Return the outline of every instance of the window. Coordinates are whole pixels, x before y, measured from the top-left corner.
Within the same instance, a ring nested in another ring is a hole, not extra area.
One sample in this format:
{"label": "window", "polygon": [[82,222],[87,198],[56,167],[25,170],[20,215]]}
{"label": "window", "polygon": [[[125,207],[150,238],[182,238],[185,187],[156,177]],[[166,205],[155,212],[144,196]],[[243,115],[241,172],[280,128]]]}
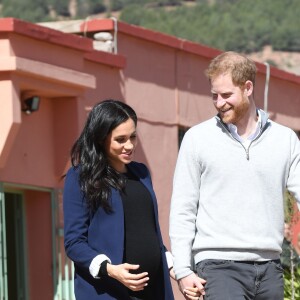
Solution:
{"label": "window", "polygon": [[178,130],[178,149],[179,149],[184,136],[184,135],[189,128],[190,127],[179,127]]}

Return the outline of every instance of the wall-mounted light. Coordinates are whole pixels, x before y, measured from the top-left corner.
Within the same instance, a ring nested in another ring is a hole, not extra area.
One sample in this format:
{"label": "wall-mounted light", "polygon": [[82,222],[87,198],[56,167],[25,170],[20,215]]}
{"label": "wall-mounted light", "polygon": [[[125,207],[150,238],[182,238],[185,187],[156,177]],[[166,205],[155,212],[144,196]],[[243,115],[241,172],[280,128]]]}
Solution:
{"label": "wall-mounted light", "polygon": [[39,108],[40,98],[37,96],[32,96],[23,100],[24,106],[25,107],[21,110],[23,111],[27,114],[31,114],[33,112],[38,110]]}

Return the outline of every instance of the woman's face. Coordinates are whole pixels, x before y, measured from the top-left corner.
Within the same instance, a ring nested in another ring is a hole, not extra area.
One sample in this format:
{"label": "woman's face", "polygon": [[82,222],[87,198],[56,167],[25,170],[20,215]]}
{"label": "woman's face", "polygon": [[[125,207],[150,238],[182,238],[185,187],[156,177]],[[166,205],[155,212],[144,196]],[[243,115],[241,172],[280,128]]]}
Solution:
{"label": "woman's face", "polygon": [[137,144],[136,127],[134,122],[131,118],[119,125],[114,129],[112,131],[107,137],[104,144],[105,148],[105,152],[109,163],[114,169],[120,172],[126,172],[126,164],[130,163],[133,159],[133,155]]}

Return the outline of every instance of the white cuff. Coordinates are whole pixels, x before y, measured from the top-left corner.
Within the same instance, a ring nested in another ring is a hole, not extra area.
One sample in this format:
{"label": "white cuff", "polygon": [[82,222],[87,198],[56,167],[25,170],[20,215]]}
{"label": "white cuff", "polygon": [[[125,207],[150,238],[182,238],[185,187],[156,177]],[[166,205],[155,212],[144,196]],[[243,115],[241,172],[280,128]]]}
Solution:
{"label": "white cuff", "polygon": [[172,268],[173,266],[173,259],[174,261],[173,256],[171,253],[172,252],[167,251],[165,252],[167,264],[168,265],[168,269]]}
{"label": "white cuff", "polygon": [[103,261],[108,260],[109,263],[111,263],[111,261],[106,255],[102,254],[98,255],[92,260],[92,261],[89,267],[89,271],[91,275],[95,278],[99,278],[98,275],[100,268],[101,265]]}

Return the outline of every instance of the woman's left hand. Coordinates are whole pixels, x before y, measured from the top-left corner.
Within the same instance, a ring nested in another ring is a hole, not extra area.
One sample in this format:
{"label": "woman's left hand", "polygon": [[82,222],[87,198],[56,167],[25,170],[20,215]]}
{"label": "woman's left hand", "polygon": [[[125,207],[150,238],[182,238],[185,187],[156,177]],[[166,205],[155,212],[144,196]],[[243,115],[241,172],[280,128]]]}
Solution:
{"label": "woman's left hand", "polygon": [[135,265],[126,263],[123,264],[115,265],[111,264],[107,264],[107,270],[108,276],[109,276],[117,280],[127,287],[133,291],[140,291],[144,289],[144,287],[148,285],[149,278],[147,272],[144,272],[136,274],[131,273],[130,271],[139,269],[139,265]]}

